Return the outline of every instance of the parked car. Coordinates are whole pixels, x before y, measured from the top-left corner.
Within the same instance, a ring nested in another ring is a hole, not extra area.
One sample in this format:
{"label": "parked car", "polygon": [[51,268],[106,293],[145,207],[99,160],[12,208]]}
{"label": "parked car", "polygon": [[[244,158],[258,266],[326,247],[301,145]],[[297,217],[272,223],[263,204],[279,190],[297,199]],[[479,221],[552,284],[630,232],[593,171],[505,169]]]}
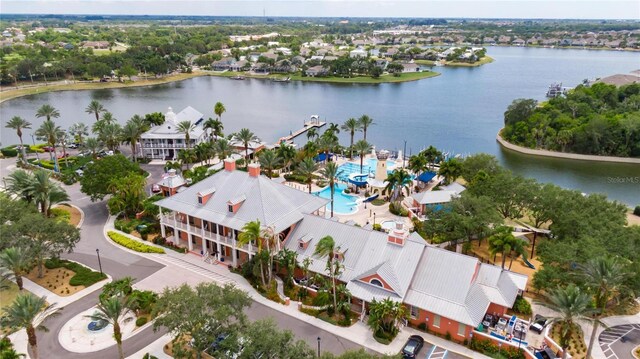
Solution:
{"label": "parked car", "polygon": [[153,184],[152,187],[151,191],[154,193],[159,193],[161,190],[160,186],[157,184]]}
{"label": "parked car", "polygon": [[417,355],[420,351],[424,344],[424,340],[421,336],[417,335],[412,335],[405,344],[401,352],[403,358],[407,359],[411,358],[412,359],[417,357]]}
{"label": "parked car", "polygon": [[76,143],[72,143],[68,145],[67,148],[72,149],[76,149],[78,148],[78,144]]}
{"label": "parked car", "polygon": [[534,318],[533,322],[530,326],[529,329],[539,334],[541,334],[544,329],[546,326],[548,321],[546,320],[548,319],[543,316],[538,314],[536,314]]}
{"label": "parked car", "polygon": [[45,152],[52,152],[54,151],[54,147],[49,146],[46,146],[42,147],[42,150]]}

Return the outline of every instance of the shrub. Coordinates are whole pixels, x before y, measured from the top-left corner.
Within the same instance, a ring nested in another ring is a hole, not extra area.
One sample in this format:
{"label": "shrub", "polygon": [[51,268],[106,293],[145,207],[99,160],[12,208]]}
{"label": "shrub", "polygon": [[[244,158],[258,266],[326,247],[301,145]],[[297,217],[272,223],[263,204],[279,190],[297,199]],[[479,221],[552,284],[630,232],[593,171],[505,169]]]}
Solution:
{"label": "shrub", "polygon": [[527,300],[522,297],[518,297],[515,302],[513,308],[514,311],[521,314],[527,315],[531,315],[532,313],[532,309],[530,304]]}
{"label": "shrub", "polygon": [[135,323],[137,327],[140,327],[146,324],[148,320],[147,321],[147,317],[140,317],[136,319]]}
{"label": "shrub", "polygon": [[633,215],[640,216],[640,205],[636,206],[633,213],[635,214]]}
{"label": "shrub", "polygon": [[306,179],[302,176],[292,173],[293,174],[288,174],[284,175],[285,180],[291,182],[295,182],[303,184],[305,184]]}
{"label": "shrub", "polygon": [[70,220],[70,212],[64,209],[60,208],[51,208],[50,211],[50,215],[55,218],[61,221],[64,221],[69,222]]}
{"label": "shrub", "polygon": [[408,212],[402,205],[399,201],[396,201],[389,204],[389,210],[392,214],[404,217],[408,216]]}
{"label": "shrub", "polygon": [[7,147],[0,149],[0,153],[1,152],[3,156],[8,157],[16,157],[18,154],[18,150],[13,147]]}
{"label": "shrub", "polygon": [[427,332],[427,324],[424,322],[421,323],[416,327],[420,330]]}
{"label": "shrub", "polygon": [[376,231],[383,231],[382,228],[381,224],[377,223],[375,224],[373,224],[372,229]]}
{"label": "shrub", "polygon": [[386,203],[383,199],[377,198],[371,201],[371,203],[372,205],[376,206],[380,206],[385,204]]}
{"label": "shrub", "polygon": [[159,248],[145,244],[129,238],[121,234],[117,233],[113,231],[109,231],[108,234],[109,238],[118,244],[135,251],[143,253],[160,253],[164,254],[166,252],[161,248]]}
{"label": "shrub", "polygon": [[387,345],[391,343],[394,338],[396,334],[390,333],[385,332],[380,330],[374,333],[374,339],[378,342],[382,344]]}
{"label": "shrub", "polygon": [[74,276],[70,278],[69,283],[72,286],[83,286],[87,287],[107,278],[107,276],[103,273],[97,272],[77,263],[65,260],[54,258],[45,261],[45,268],[52,269],[63,267],[76,273]]}
{"label": "shrub", "polygon": [[445,339],[450,341],[452,338],[452,334],[451,336],[450,332],[446,332],[445,337]]}

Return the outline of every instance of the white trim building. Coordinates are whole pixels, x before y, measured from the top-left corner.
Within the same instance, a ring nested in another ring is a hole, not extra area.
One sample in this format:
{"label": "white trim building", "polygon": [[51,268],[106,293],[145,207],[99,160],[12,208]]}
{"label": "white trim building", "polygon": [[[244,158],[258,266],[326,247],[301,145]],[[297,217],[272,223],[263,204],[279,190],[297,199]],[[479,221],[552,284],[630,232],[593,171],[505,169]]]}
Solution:
{"label": "white trim building", "polygon": [[178,151],[187,148],[184,134],[180,133],[176,130],[178,124],[183,121],[191,121],[195,126],[194,130],[190,132],[190,149],[196,145],[206,141],[206,132],[202,126],[203,118],[203,114],[199,112],[189,105],[177,114],[169,106],[168,111],[165,115],[165,121],[162,125],[153,127],[142,135],[140,141],[140,148],[144,157],[154,159],[173,160],[177,159]]}

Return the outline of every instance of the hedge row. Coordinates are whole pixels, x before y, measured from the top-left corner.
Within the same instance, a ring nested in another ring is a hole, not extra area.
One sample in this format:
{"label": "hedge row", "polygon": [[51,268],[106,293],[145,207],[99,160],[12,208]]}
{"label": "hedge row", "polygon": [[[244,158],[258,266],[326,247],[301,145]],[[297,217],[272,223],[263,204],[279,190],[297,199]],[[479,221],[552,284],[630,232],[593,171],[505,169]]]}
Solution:
{"label": "hedge row", "polygon": [[165,253],[164,249],[151,246],[147,245],[136,240],[131,239],[123,235],[113,231],[109,231],[108,234],[111,240],[112,240],[118,244],[135,251],[143,253],[159,253],[163,254]]}
{"label": "hedge row", "polygon": [[45,268],[51,269],[63,267],[76,273],[74,276],[70,278],[69,284],[73,286],[83,286],[88,287],[98,282],[107,278],[107,276],[103,273],[97,272],[77,263],[65,260],[57,259],[48,259],[45,263]]}

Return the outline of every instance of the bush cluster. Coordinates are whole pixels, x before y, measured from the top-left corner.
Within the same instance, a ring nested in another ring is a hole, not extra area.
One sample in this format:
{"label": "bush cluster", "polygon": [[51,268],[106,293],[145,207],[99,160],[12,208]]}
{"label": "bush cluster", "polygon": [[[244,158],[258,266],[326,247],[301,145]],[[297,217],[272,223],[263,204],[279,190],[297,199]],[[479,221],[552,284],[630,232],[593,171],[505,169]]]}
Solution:
{"label": "bush cluster", "polygon": [[397,201],[389,204],[389,210],[392,214],[404,217],[408,216],[408,212],[402,205],[399,201]]}
{"label": "bush cluster", "polygon": [[69,222],[71,217],[70,212],[64,209],[60,208],[51,208],[50,211],[50,215],[55,218],[61,221]]}
{"label": "bush cluster", "polygon": [[8,147],[7,147],[0,149],[0,151],[4,157],[15,157],[18,155],[18,151],[15,147],[14,149],[15,146],[10,146]]}
{"label": "bush cluster", "polygon": [[640,205],[636,206],[633,213],[635,214],[633,215],[640,216]]}
{"label": "bush cluster", "polygon": [[515,302],[513,308],[514,311],[520,314],[527,315],[531,315],[532,313],[532,309],[530,304],[527,300],[522,297],[518,297]]}
{"label": "bush cluster", "polygon": [[292,174],[288,174],[284,175],[285,180],[291,182],[295,182],[303,184],[306,184],[306,178],[303,176],[293,173]]}
{"label": "bush cluster", "polygon": [[49,269],[53,269],[62,267],[75,272],[74,276],[70,278],[69,284],[72,286],[83,286],[88,287],[98,282],[107,278],[107,276],[103,273],[97,272],[77,263],[65,260],[54,258],[45,261],[45,267]]}
{"label": "bush cluster", "polygon": [[135,251],[143,253],[160,253],[164,254],[165,252],[162,248],[158,248],[153,246],[150,246],[135,240],[129,238],[121,234],[117,233],[113,231],[109,231],[108,234],[111,240],[112,240],[118,244]]}
{"label": "bush cluster", "polygon": [[140,317],[136,319],[135,323],[137,327],[140,327],[146,324],[148,320],[147,321],[147,317]]}
{"label": "bush cluster", "polygon": [[501,358],[512,359],[525,359],[524,352],[520,349],[507,345],[502,346],[502,348],[499,347],[490,340],[480,340],[475,337],[471,340],[471,349],[492,357],[496,357],[500,354]]}

